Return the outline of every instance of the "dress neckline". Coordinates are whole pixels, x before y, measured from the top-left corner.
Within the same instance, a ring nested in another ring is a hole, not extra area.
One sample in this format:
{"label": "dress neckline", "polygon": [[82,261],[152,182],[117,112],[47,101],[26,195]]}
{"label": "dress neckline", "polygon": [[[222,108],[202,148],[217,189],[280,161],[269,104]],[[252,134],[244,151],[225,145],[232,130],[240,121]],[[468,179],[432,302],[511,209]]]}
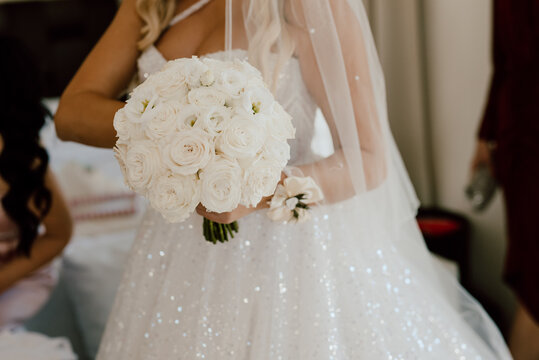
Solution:
{"label": "dress neckline", "polygon": [[[153,52],[158,56],[165,62],[172,61],[167,59],[164,56],[154,44],[150,44],[147,49],[144,50],[144,53],[152,51]],[[198,56],[199,57],[201,58],[214,56],[223,53],[224,53],[228,50],[219,50],[221,51],[217,51]],[[247,51],[243,49],[233,49],[229,52],[236,53],[247,53]]]}

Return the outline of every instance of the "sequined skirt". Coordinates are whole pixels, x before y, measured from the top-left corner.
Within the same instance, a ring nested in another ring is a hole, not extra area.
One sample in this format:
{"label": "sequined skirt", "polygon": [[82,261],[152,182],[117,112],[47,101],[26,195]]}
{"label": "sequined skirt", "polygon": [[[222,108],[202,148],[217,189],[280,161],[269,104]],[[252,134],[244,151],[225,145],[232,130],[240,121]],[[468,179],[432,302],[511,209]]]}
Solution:
{"label": "sequined skirt", "polygon": [[[240,232],[230,243],[213,245],[202,239],[202,219],[197,215],[182,224],[166,224],[158,213],[148,210],[133,248],[97,358],[101,360],[170,359],[243,359],[247,360],[282,359],[326,360],[331,359],[508,359],[509,355],[496,328],[480,308],[456,283],[443,287],[435,271],[425,269],[432,263],[413,218],[395,226],[384,226],[385,219],[381,216],[374,222],[362,213],[356,198],[335,205],[321,206],[313,210],[313,221],[302,225],[273,223],[260,211],[240,220]],[[452,285],[460,296],[450,295]]]}

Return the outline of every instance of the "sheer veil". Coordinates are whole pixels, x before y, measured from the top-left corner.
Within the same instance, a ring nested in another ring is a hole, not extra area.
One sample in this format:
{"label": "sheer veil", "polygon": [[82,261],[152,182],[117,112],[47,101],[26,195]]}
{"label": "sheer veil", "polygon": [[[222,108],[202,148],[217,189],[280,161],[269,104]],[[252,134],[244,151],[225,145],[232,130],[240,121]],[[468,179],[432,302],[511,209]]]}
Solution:
{"label": "sheer veil", "polygon": [[[354,241],[374,241],[384,232],[393,247],[423,279],[426,287],[449,311],[458,313],[470,337],[480,337],[486,358],[511,359],[502,337],[494,324],[479,304],[450,276],[433,264],[415,223],[418,201],[391,133],[388,120],[384,78],[364,6],[361,0],[227,0],[226,23],[226,50],[243,49],[248,51],[250,61],[261,70],[267,81],[274,89],[287,84],[279,84],[279,71],[290,58],[298,59],[303,79],[311,96],[317,104],[319,117],[327,126],[313,136],[332,146],[332,151],[323,153],[313,145],[313,162],[296,165],[302,173],[312,176],[321,185],[326,197],[321,207],[345,203],[357,220],[339,225],[350,228],[350,233],[361,234]],[[296,127],[301,127],[303,121],[313,121],[307,118],[294,118]]]}

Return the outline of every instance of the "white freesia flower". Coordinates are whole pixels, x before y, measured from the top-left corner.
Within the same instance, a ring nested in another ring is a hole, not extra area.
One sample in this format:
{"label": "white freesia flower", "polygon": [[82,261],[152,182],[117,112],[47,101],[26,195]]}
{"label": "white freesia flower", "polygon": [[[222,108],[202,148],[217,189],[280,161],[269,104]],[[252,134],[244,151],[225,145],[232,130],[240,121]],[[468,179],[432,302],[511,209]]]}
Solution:
{"label": "white freesia flower", "polygon": [[148,121],[145,125],[145,133],[150,139],[155,140],[159,139],[168,135],[175,130],[176,126],[176,121],[177,115],[180,111],[180,107],[175,103],[171,102],[172,103],[164,103],[157,106],[153,115]]}
{"label": "white freesia flower", "polygon": [[225,93],[212,87],[200,87],[191,90],[187,96],[190,104],[201,106],[224,106],[226,101],[227,97]]}
{"label": "white freesia flower", "polygon": [[242,192],[242,174],[241,169],[237,162],[222,156],[216,156],[206,167],[200,174],[200,178],[202,182],[202,186],[201,203],[210,211],[221,213],[231,211],[239,205]]}
{"label": "white freesia flower", "polygon": [[200,170],[205,167],[214,155],[214,148],[212,140],[207,133],[199,129],[190,129],[175,133],[171,140],[163,149],[162,154],[164,163],[170,171],[177,174],[186,175],[196,174]]}
{"label": "white freesia flower", "polygon": [[293,215],[292,211],[287,208],[286,206],[280,206],[272,208],[271,208],[267,211],[267,215],[272,221],[279,222],[289,222],[293,219]]}
{"label": "white freesia flower", "polygon": [[181,106],[181,109],[177,115],[176,122],[177,120],[177,129],[181,131],[195,127],[200,127],[200,123],[198,122],[201,117],[201,113],[206,110],[199,106],[188,104]]}
{"label": "white freesia flower", "polygon": [[260,113],[263,114],[268,115],[272,113],[272,107],[275,102],[273,96],[269,90],[261,86],[257,86],[249,89],[244,92],[241,97],[241,104],[244,110],[252,114],[256,114]]}
{"label": "white freesia flower", "polygon": [[270,201],[270,208],[275,208],[284,206],[286,201],[289,197],[283,185],[279,184],[280,185],[277,185],[276,189]]}
{"label": "white freesia flower", "polygon": [[144,194],[155,178],[161,175],[163,169],[160,154],[157,147],[154,142],[147,140],[143,140],[130,144],[128,147],[125,159],[126,174],[127,182],[134,191]]}
{"label": "white freesia flower", "polygon": [[149,198],[151,206],[162,214],[168,222],[175,223],[183,221],[191,215],[200,201],[200,196],[201,190],[199,181],[195,175],[187,176],[170,174],[159,177],[151,187],[149,193]]}
{"label": "white freesia flower", "polygon": [[298,198],[294,197],[287,199],[285,202],[286,207],[290,210],[294,210],[299,202]]}
{"label": "white freesia flower", "polygon": [[317,202],[322,200],[324,197],[321,189],[316,183],[312,177],[301,177],[291,176],[293,177],[288,177],[283,181],[285,189],[289,198],[296,195],[303,194],[305,195],[303,202],[308,204]]}
{"label": "white freesia flower", "polygon": [[304,223],[310,220],[311,218],[312,217],[310,212],[306,209],[300,208],[296,208],[296,211],[298,215],[299,216],[295,217],[293,216],[290,221],[290,222],[294,222],[300,224],[300,223]]}
{"label": "white freesia flower", "polygon": [[264,197],[272,195],[275,191],[276,186],[280,179],[282,168],[278,162],[261,158],[259,158],[246,167],[244,174],[244,187],[241,201],[242,205],[255,207],[261,200]]}
{"label": "white freesia flower", "polygon": [[[289,177],[284,180],[282,185],[278,185],[274,195],[270,202],[270,208],[267,213],[267,216],[274,221],[281,221],[299,223],[307,222],[311,217],[310,213],[304,205],[308,205],[323,200],[323,194],[320,188],[311,177]],[[299,195],[303,195],[300,200]]]}
{"label": "white freesia flower", "polygon": [[223,124],[223,130],[217,140],[216,148],[224,154],[230,157],[241,159],[255,157],[264,144],[265,137],[266,135],[263,127],[259,126],[254,122],[247,119],[235,116],[230,120]]}
{"label": "white freesia flower", "polygon": [[134,90],[130,97],[126,102],[124,110],[130,122],[136,123],[140,123],[144,121],[143,116],[145,112],[151,110],[159,98],[154,94],[154,92],[147,87],[147,88],[138,91]]}

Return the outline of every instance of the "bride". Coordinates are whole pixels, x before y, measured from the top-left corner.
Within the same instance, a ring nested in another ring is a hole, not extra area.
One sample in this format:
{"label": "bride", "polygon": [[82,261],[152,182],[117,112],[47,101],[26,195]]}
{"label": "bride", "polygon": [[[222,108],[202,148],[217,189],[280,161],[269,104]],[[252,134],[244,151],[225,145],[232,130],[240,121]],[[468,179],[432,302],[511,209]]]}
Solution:
{"label": "bride", "polygon": [[223,224],[238,220],[241,232],[227,244],[211,245],[202,236],[202,216],[194,215],[182,224],[167,224],[158,213],[150,209],[141,223],[99,352],[98,359],[403,359],[511,359],[499,331],[478,304],[454,280],[433,265],[414,220],[417,201],[388,127],[384,82],[362,0],[124,0],[117,15],[64,92],[56,117],[57,131],[62,138],[96,146],[112,147],[116,141],[112,121],[115,112],[125,104],[116,100],[133,79],[139,83],[172,59],[196,55],[219,59],[244,58],[259,68],[279,101],[293,117],[297,138],[290,142],[293,172],[313,177],[324,192],[325,200],[310,209],[311,219],[303,224],[272,223],[265,214],[266,200],[256,208],[240,208],[225,214],[209,213],[200,205],[197,213]]}

